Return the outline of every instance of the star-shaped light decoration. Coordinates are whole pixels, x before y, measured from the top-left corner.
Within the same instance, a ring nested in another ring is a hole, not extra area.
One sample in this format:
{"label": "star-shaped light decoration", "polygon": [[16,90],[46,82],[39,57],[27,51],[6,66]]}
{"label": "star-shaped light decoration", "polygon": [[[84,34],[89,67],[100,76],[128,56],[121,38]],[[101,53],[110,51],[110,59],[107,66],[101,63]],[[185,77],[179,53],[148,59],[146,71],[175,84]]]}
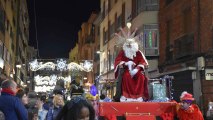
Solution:
{"label": "star-shaped light decoration", "polygon": [[67,61],[66,60],[60,59],[61,60],[57,60],[57,70],[62,71],[66,71],[67,69],[67,63],[66,65]]}
{"label": "star-shaped light decoration", "polygon": [[86,72],[92,71],[93,65],[92,61],[86,60],[85,60],[83,64],[83,68],[84,68]]}
{"label": "star-shaped light decoration", "polygon": [[33,60],[35,61],[29,62],[30,68],[32,71],[38,71],[36,70],[40,67],[39,66],[37,59]]}

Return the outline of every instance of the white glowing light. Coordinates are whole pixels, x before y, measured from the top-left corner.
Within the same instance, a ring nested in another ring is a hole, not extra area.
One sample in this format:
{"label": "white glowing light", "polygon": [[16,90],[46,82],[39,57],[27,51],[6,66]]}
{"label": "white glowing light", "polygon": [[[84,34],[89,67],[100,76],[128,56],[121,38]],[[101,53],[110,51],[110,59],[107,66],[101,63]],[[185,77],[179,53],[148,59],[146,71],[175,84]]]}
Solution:
{"label": "white glowing light", "polygon": [[43,84],[47,85],[51,85],[51,86],[56,84],[57,80],[60,80],[61,79],[65,81],[65,82],[69,82],[70,81],[71,83],[71,76],[64,77],[55,75],[47,76],[40,76],[38,75],[34,77],[35,83],[36,81],[36,85],[45,85]]}
{"label": "white glowing light", "polygon": [[67,67],[66,60],[60,59],[61,60],[57,60],[57,70],[64,71],[68,70],[67,69]]}
{"label": "white glowing light", "polygon": [[128,21],[127,26],[129,28],[129,30],[132,24],[129,22]]}
{"label": "white glowing light", "polygon": [[44,64],[42,62],[38,62],[36,58],[35,60],[29,63],[30,67],[30,70],[35,71],[46,68],[48,68],[52,70],[56,69],[55,68],[55,64],[52,62],[48,62]]}
{"label": "white glowing light", "polygon": [[47,62],[43,64],[42,62],[38,62],[36,58],[35,60],[29,63],[30,69],[30,70],[35,71],[40,70],[45,68],[48,69],[55,70],[55,66],[56,67],[57,67],[56,69],[62,71],[67,71],[67,70],[71,71],[76,70],[88,72],[92,71],[93,65],[93,64],[92,60],[85,60],[83,64],[82,62],[80,65],[74,62],[72,62],[68,64],[67,65],[67,61],[62,59],[58,60],[57,59],[57,64],[55,64],[52,62]]}
{"label": "white glowing light", "polygon": [[86,60],[83,64],[83,69],[84,67],[85,71],[91,71],[93,67],[93,63],[89,61]]}

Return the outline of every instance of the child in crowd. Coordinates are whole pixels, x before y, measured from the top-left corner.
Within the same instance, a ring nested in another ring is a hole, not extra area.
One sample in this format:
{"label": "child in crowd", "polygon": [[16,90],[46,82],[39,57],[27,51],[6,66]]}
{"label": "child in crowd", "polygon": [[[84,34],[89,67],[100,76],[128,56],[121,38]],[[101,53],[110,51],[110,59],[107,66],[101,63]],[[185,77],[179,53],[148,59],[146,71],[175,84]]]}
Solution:
{"label": "child in crowd", "polygon": [[177,116],[179,119],[180,120],[204,120],[203,116],[199,108],[196,104],[192,104],[192,103],[194,100],[193,96],[191,96],[193,95],[185,91],[181,94],[180,99],[181,102],[178,104],[177,105]]}

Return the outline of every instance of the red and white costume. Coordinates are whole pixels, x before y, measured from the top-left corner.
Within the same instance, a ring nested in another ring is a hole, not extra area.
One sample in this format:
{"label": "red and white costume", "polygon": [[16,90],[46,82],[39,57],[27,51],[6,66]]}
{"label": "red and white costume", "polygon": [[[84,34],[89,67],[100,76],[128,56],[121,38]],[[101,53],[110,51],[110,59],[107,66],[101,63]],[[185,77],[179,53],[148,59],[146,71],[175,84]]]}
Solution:
{"label": "red and white costume", "polygon": [[[124,66],[124,72],[122,78],[122,97],[129,98],[137,99],[143,97],[148,98],[148,82],[146,77],[142,71],[144,70],[144,66],[149,64],[147,62],[147,61],[144,56],[142,52],[138,50],[136,53],[136,56],[132,59],[126,57],[125,54],[124,50],[122,50],[118,55],[115,60],[115,76],[117,79],[118,69],[119,65],[123,64]],[[133,76],[130,75],[130,73],[129,69],[127,65],[124,64],[128,62],[128,61],[132,61],[134,63],[133,68],[133,69],[136,68],[138,69],[138,72]]]}
{"label": "red and white costume", "polygon": [[[203,116],[199,108],[196,104],[189,104],[189,108],[188,106],[187,109],[184,109],[184,108],[182,103],[178,103],[177,106],[177,116],[179,119],[180,120],[204,120]],[[184,102],[190,101],[188,102],[192,101],[190,102],[194,101],[194,99],[192,95],[193,94],[188,93],[185,91],[181,94],[180,99],[182,101],[186,101]]]}

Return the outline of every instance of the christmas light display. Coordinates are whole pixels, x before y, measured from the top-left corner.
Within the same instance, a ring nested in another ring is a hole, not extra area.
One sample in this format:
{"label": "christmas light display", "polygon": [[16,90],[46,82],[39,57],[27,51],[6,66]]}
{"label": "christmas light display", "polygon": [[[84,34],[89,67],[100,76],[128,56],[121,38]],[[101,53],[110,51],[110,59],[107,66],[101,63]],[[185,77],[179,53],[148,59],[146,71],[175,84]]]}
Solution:
{"label": "christmas light display", "polygon": [[64,71],[68,71],[66,70],[72,71],[76,70],[88,72],[92,71],[93,66],[93,62],[90,60],[86,60],[82,63],[80,63],[80,65],[74,62],[72,62],[68,64],[67,65],[67,61],[62,59],[57,60],[57,63],[56,64],[52,62],[48,62],[44,63],[42,62],[38,62],[36,58],[34,61],[30,62],[29,63],[29,67],[31,71],[36,71],[46,69],[53,70],[57,69],[55,70]]}

